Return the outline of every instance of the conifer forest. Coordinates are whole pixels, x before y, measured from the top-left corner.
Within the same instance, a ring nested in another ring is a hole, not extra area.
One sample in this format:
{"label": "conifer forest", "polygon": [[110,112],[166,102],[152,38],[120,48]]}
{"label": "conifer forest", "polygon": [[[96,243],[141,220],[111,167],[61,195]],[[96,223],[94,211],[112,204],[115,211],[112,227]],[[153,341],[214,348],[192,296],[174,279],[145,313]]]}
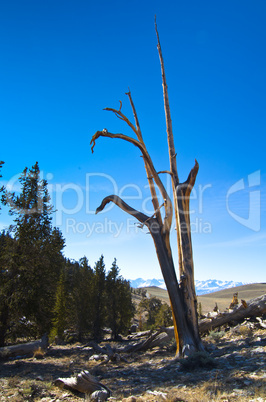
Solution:
{"label": "conifer forest", "polygon": [[[13,218],[13,222],[7,230],[3,230],[0,234],[0,346],[15,342],[23,338],[31,339],[40,337],[46,334],[52,339],[64,337],[71,341],[74,336],[79,341],[87,337],[97,340],[101,339],[104,329],[108,328],[114,339],[128,330],[132,318],[134,314],[134,306],[132,302],[130,284],[121,276],[115,258],[109,270],[105,266],[103,254],[92,268],[86,256],[77,261],[65,258],[63,252],[65,241],[60,230],[52,225],[52,218],[54,210],[51,204],[47,181],[41,179],[39,166],[37,162],[30,168],[25,168],[19,178],[21,189],[19,193],[11,193],[2,186],[0,208],[4,206],[9,208],[9,212]],[[4,163],[0,161],[0,170]]]}

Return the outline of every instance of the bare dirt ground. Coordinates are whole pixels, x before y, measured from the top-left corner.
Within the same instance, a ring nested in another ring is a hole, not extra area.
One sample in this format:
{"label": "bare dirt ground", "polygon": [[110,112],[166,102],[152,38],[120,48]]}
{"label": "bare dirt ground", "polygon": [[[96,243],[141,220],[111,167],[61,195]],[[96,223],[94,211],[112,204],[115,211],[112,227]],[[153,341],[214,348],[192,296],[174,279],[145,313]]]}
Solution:
{"label": "bare dirt ground", "polygon": [[[56,387],[53,382],[59,377],[67,377],[86,369],[111,390],[112,394],[109,400],[133,402],[150,401],[168,401],[175,402],[179,401],[196,402],[221,401],[262,402],[266,401],[266,330],[252,330],[247,326],[239,328],[233,328],[227,332],[212,334],[204,339],[204,343],[209,354],[207,361],[199,360],[196,368],[192,360],[188,364],[174,358],[174,345],[165,345],[147,352],[141,352],[122,356],[128,361],[109,362],[102,364],[95,355],[95,351],[91,348],[78,343],[71,345],[51,345],[42,359],[19,357],[0,362],[0,401],[10,401],[14,402],[31,401],[56,402],[63,401],[67,402],[84,400],[84,394],[75,394],[70,391]],[[113,348],[120,345],[109,342]]]}

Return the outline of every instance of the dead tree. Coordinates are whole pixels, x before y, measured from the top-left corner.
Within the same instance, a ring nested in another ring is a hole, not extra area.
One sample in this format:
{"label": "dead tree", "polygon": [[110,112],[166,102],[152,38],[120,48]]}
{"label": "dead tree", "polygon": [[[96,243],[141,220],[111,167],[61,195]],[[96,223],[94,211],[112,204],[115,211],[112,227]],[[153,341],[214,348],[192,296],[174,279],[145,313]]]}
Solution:
{"label": "dead tree", "polygon": [[68,389],[72,391],[77,391],[85,394],[85,400],[96,401],[106,401],[110,397],[111,393],[110,389],[101,383],[86,370],[85,370],[74,376],[66,378],[59,378],[55,380],[54,384],[60,388],[64,388]]}
{"label": "dead tree", "polygon": [[[117,134],[109,132],[105,129],[94,134],[91,141],[93,153],[96,140],[100,137],[116,138],[129,142],[138,148],[142,155],[152,198],[154,214],[149,216],[131,207],[116,195],[109,195],[103,199],[101,205],[97,208],[96,213],[102,211],[109,202],[113,202],[124,211],[133,216],[139,221],[141,227],[147,227],[153,239],[159,263],[168,292],[172,310],[177,346],[177,353],[184,356],[188,355],[198,350],[204,350],[200,339],[198,326],[197,307],[194,279],[194,273],[189,208],[190,194],[195,182],[199,167],[196,160],[185,182],[180,183],[177,170],[176,157],[170,110],[164,65],[157,27],[155,20],[155,28],[158,42],[157,46],[161,65],[165,113],[170,164],[170,170],[157,172],[144,142],[137,114],[130,91],[126,93],[130,102],[134,118],[135,125],[122,113],[122,101],[119,109],[108,108],[104,109],[113,113],[131,128],[136,138],[122,134]],[[170,231],[174,212],[176,222],[180,281],[177,278],[170,243]],[[169,174],[171,178],[174,197],[174,206],[160,178],[161,173]],[[157,187],[164,201],[160,206],[156,188]]]}

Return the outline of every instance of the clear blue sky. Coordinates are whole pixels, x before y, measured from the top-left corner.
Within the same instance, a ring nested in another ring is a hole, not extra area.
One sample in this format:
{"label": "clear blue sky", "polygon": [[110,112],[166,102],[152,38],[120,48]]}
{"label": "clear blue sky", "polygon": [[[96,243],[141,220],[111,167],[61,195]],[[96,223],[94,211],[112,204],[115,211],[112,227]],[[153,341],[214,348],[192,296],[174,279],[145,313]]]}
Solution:
{"label": "clear blue sky", "polygon": [[[1,138],[0,159],[5,160],[2,182],[17,189],[17,177],[26,166],[30,167],[38,161],[44,177],[48,179],[53,203],[57,211],[54,222],[62,231],[66,239],[65,256],[78,259],[86,255],[92,265],[103,254],[108,269],[115,256],[125,278],[160,278],[161,274],[150,235],[138,229],[132,219],[116,207],[95,216],[93,212],[107,194],[118,192],[131,206],[144,210],[147,214],[151,210],[144,168],[137,148],[118,140],[99,139],[94,154],[90,152],[90,138],[97,131],[106,127],[111,132],[131,133],[127,127],[109,112],[103,111],[104,107],[119,108],[119,100],[123,101],[123,111],[132,119],[131,112],[125,92],[130,88],[138,114],[144,138],[157,170],[165,170],[169,168],[160,71],[153,17],[156,13],[166,70],[180,179],[185,180],[197,157],[200,166],[191,207],[195,270],[196,279],[216,279],[266,282],[266,219],[266,180],[265,159],[266,107],[266,30],[265,26],[266,4],[264,0],[188,1],[105,1],[9,0],[0,4],[0,132]],[[8,226],[12,221],[4,209],[0,217],[1,228]],[[172,247],[176,257],[176,242],[173,229]]]}

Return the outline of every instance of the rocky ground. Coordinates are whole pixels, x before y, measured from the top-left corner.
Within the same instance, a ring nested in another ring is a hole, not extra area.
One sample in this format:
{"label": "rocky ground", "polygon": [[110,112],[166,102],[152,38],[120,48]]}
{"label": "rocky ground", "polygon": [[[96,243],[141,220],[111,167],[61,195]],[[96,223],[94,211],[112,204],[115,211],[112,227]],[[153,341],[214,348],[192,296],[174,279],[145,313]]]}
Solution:
{"label": "rocky ground", "polygon": [[224,332],[213,332],[203,340],[209,355],[199,355],[196,360],[191,359],[183,361],[173,359],[175,346],[167,344],[147,352],[141,352],[128,355],[124,355],[126,361],[102,363],[95,354],[93,349],[80,344],[68,345],[51,345],[42,359],[19,357],[0,362],[0,401],[10,401],[14,402],[31,401],[55,402],[64,401],[81,401],[85,398],[83,394],[75,394],[67,390],[56,387],[54,381],[59,377],[67,377],[86,369],[105,385],[113,391],[110,400],[131,402],[152,401],[192,401],[196,402],[219,401],[242,401],[256,401],[261,402],[266,401],[266,329],[252,329],[247,325],[242,325]]}

